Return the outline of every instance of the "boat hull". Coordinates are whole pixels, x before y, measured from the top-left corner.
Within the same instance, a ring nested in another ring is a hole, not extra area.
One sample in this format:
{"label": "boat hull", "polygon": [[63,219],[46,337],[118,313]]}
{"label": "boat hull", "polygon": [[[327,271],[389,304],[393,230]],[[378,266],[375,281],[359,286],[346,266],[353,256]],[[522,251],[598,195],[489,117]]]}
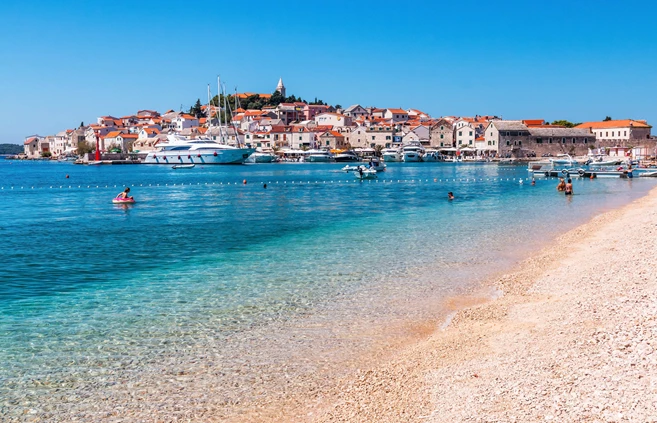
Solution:
{"label": "boat hull", "polygon": [[383,154],[383,160],[386,162],[401,162],[401,156],[398,154]]}
{"label": "boat hull", "polygon": [[164,165],[185,164],[199,164],[203,165],[228,164],[243,164],[246,160],[256,149],[242,148],[238,149],[230,149],[199,153],[197,152],[150,152],[142,163],[147,164],[160,164]]}
{"label": "boat hull", "polygon": [[406,152],[408,153],[404,153],[404,162],[419,162],[420,160],[420,154],[415,152]]}

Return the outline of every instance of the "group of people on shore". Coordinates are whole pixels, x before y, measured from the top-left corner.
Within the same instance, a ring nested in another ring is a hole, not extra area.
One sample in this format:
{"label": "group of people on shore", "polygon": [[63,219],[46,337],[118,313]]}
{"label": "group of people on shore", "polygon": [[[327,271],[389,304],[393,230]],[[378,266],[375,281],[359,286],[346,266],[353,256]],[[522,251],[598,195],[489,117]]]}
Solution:
{"label": "group of people on shore", "polygon": [[567,182],[563,179],[565,178],[560,178],[560,182],[557,186],[557,191],[562,192],[564,192],[566,196],[572,195],[573,193],[572,179],[571,181],[570,177],[567,181]]}

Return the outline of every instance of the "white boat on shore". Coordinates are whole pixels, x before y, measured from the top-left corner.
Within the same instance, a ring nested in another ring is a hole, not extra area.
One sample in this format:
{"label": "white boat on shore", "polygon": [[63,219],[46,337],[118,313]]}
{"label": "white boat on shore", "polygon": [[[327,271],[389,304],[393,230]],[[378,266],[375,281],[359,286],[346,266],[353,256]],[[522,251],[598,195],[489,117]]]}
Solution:
{"label": "white boat on shore", "polygon": [[269,152],[265,152],[258,149],[245,160],[245,163],[271,163],[277,160],[277,156],[273,153]]}
{"label": "white boat on shore", "polygon": [[381,151],[383,161],[388,162],[399,162],[403,161],[403,157],[401,153],[399,148],[386,148]]}
{"label": "white boat on shore", "polygon": [[421,143],[417,141],[412,141],[402,147],[403,162],[417,162],[421,161],[422,155],[424,154],[425,150]]}
{"label": "white boat on shore", "polygon": [[320,162],[324,163],[328,162],[333,161],[333,158],[329,151],[323,150],[308,150],[305,157],[305,161],[313,163]]}

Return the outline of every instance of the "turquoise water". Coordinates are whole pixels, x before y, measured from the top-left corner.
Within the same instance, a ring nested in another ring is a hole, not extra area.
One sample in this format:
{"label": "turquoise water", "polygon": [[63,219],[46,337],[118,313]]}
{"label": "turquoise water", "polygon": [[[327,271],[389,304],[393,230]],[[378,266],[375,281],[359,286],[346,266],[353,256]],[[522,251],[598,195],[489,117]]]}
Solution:
{"label": "turquoise water", "polygon": [[[540,247],[541,243],[607,209],[621,206],[643,195],[655,185],[652,178],[573,180],[575,196],[568,198],[556,192],[556,180],[538,180],[536,186],[517,181],[528,176],[525,167],[491,164],[393,163],[378,181],[357,182],[352,175],[339,172],[340,164],[279,164],[244,166],[220,166],[178,170],[155,166],[79,166],[61,163],[0,161],[0,253],[4,262],[0,270],[0,398],[7,398],[0,410],[8,415],[18,412],[19,397],[43,417],[52,412],[42,398],[58,398],[58,415],[81,405],[65,399],[70,391],[103,392],[117,388],[117,380],[133,379],[155,386],[161,375],[183,369],[212,380],[232,402],[253,394],[254,386],[277,386],[283,368],[288,378],[307,379],[320,369],[338,368],[357,351],[366,351],[394,336],[404,336],[403,323],[445,317],[439,300],[464,290]],[[138,204],[127,206],[112,204],[110,199],[128,185]],[[199,371],[202,360],[210,360],[221,372]],[[446,201],[447,191],[455,192],[455,201]]]}

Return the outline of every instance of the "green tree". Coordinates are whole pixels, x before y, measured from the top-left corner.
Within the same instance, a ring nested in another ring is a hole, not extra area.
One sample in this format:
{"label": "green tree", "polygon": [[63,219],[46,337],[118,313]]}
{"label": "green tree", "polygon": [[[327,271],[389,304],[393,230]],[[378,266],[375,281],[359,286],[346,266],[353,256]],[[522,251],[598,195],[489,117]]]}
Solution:
{"label": "green tree", "polygon": [[190,114],[198,118],[202,116],[203,113],[201,104],[200,99],[197,99],[195,105],[190,108],[189,113]]}
{"label": "green tree", "polygon": [[336,104],[334,107],[337,109],[342,109],[342,106],[340,104]]}
{"label": "green tree", "polygon": [[95,145],[92,144],[86,141],[79,141],[77,149],[77,153],[78,155],[82,155],[93,152],[95,149]]}
{"label": "green tree", "polygon": [[606,116],[604,120],[602,121],[610,121],[613,119],[609,116]]}
{"label": "green tree", "polygon": [[567,120],[557,120],[550,123],[553,125],[558,125],[563,126],[567,128],[572,128],[577,125]]}
{"label": "green tree", "polygon": [[276,106],[277,106],[281,103],[285,102],[285,99],[279,91],[275,91],[269,100],[269,105]]}
{"label": "green tree", "polygon": [[24,151],[23,146],[22,146],[18,144],[0,144],[0,154],[14,155],[22,153]]}
{"label": "green tree", "polygon": [[80,128],[84,127],[84,123],[85,122],[81,121],[80,126]]}

